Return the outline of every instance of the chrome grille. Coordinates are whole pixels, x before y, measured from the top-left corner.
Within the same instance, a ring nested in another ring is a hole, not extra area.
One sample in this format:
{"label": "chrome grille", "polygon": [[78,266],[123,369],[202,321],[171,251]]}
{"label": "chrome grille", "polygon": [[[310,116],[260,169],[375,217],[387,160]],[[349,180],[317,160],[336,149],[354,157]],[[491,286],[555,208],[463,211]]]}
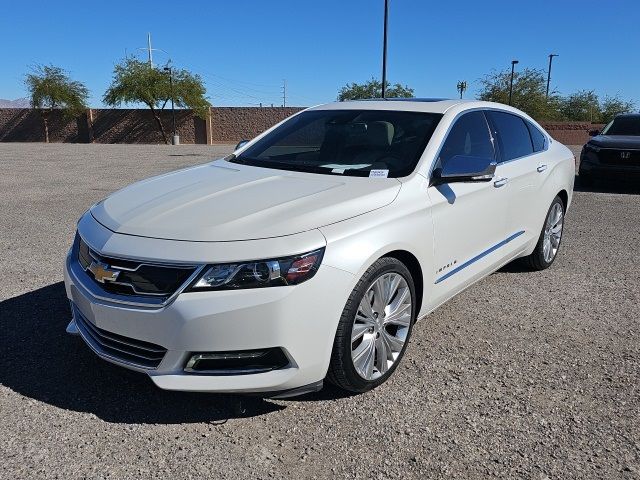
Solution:
{"label": "chrome grille", "polygon": [[[163,265],[116,258],[105,256],[90,248],[78,234],[77,243],[77,261],[89,278],[104,291],[113,294],[128,296],[159,297],[161,299],[167,299],[177,291],[194,273],[198,267],[191,265]],[[96,278],[95,271],[95,266],[115,272],[114,278]]]}
{"label": "chrome grille", "polygon": [[640,166],[640,150],[626,149],[602,149],[598,155],[601,163],[606,165],[627,166]]}
{"label": "chrome grille", "polygon": [[167,351],[164,347],[155,344],[134,339],[106,331],[97,327],[87,320],[74,305],[73,307],[73,314],[77,327],[86,343],[99,355],[115,361],[147,369],[153,369],[157,368]]}

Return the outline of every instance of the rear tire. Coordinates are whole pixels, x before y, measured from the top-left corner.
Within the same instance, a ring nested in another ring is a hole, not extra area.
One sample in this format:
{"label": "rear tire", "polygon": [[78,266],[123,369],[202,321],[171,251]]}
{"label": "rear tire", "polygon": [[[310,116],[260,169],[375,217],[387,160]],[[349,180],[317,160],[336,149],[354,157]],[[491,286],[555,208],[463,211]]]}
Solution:
{"label": "rear tire", "polygon": [[385,382],[393,373],[402,359],[409,340],[416,315],[416,297],[414,283],[409,271],[403,263],[394,258],[381,258],[368,268],[353,290],[347,301],[338,325],[333,347],[327,378],[330,382],[347,391],[359,393],[372,389]]}
{"label": "rear tire", "polygon": [[525,265],[532,270],[538,271],[543,270],[551,266],[557,256],[562,238],[564,222],[565,207],[561,198],[556,195],[549,209],[537,244],[533,252],[528,256],[523,258]]}

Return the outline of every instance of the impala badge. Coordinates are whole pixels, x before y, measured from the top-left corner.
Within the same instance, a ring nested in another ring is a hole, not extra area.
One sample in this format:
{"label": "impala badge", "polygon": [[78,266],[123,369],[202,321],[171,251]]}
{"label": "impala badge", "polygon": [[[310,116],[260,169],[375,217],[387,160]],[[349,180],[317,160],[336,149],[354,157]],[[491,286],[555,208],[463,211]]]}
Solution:
{"label": "impala badge", "polygon": [[96,261],[92,261],[87,269],[92,273],[96,281],[101,283],[105,283],[105,281],[111,282],[115,281],[120,273],[120,271],[116,270],[109,269],[109,265]]}

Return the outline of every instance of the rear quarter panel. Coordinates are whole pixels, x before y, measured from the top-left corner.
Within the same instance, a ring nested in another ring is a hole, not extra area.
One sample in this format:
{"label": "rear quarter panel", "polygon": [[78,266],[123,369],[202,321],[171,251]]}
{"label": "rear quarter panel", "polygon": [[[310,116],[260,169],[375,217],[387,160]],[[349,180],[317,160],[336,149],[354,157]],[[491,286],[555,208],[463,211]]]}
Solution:
{"label": "rear quarter panel", "polygon": [[[554,198],[563,191],[566,192],[568,201],[566,207],[568,209],[572,200],[575,177],[575,159],[571,150],[559,142],[552,141],[547,152],[541,157],[542,163],[546,164],[548,168],[544,173],[539,186],[533,218],[533,230],[539,234],[542,230],[548,210]],[[538,235],[532,239],[526,254],[530,254],[534,249],[538,239]]]}

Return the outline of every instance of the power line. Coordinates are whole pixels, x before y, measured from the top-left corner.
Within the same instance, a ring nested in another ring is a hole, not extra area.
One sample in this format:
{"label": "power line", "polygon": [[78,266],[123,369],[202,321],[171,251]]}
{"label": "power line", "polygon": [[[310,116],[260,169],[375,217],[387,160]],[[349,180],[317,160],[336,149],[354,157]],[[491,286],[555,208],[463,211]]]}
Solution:
{"label": "power line", "polygon": [[[226,83],[233,85],[231,86],[223,85],[218,79],[223,79],[218,75],[216,75],[209,72],[203,72],[202,74],[206,77],[210,79],[211,82],[218,85],[222,85],[226,88],[242,89],[243,92],[248,91],[264,95],[279,95],[280,91],[280,87],[274,87],[274,90],[261,90],[245,86],[233,81],[224,79],[222,81]],[[216,80],[211,79],[212,77],[216,77]]]}
{"label": "power line", "polygon": [[[208,75],[213,76],[231,83],[236,84],[241,84],[255,86],[265,88],[269,88],[278,89],[279,87],[278,85],[268,84],[270,85],[250,82],[230,78],[221,76],[210,72],[206,72]],[[246,87],[248,90],[252,88]]]}
{"label": "power line", "polygon": [[[236,93],[244,97],[250,98],[261,101],[266,97],[274,98],[279,94],[276,91],[272,92],[265,92],[260,96],[256,96],[255,94],[246,92],[246,91],[223,84],[215,80],[209,78],[208,82],[219,88],[231,91]],[[211,74],[205,74],[205,77],[209,77]]]}

